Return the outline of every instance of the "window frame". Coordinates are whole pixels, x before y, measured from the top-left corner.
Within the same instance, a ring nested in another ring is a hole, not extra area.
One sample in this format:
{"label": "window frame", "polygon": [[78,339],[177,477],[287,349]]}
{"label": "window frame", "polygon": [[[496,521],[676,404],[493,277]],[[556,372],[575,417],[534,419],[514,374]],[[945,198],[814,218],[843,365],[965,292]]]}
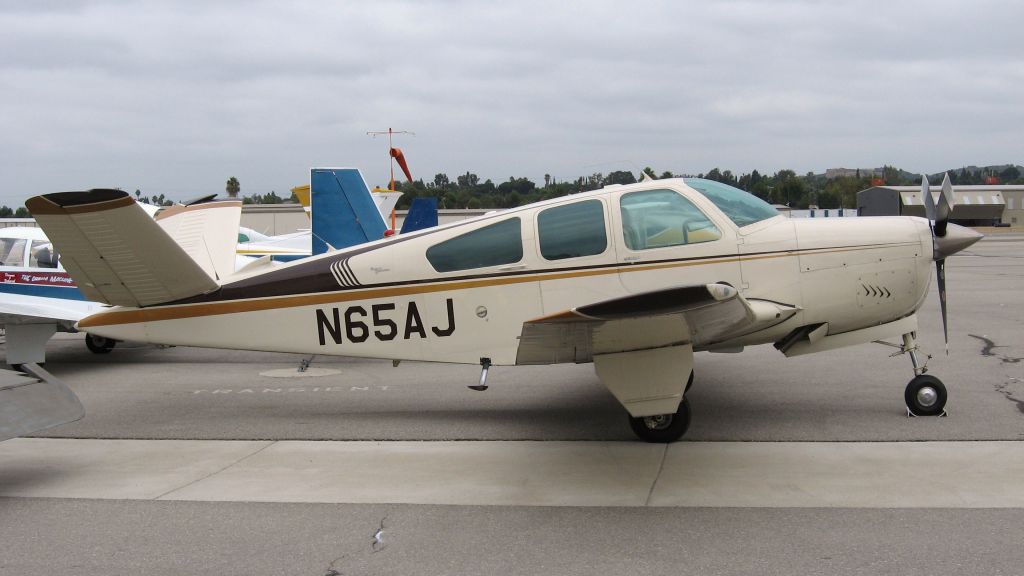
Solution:
{"label": "window frame", "polygon": [[[723,228],[722,224],[716,216],[695,199],[684,193],[671,187],[664,186],[624,192],[617,197],[618,210],[617,215],[619,222],[619,240],[625,249],[634,254],[648,253],[655,250],[672,249],[685,247],[706,246],[712,246],[726,238],[728,228]],[[673,193],[702,215],[717,233],[717,238],[695,242],[684,242],[635,248],[630,246],[630,241],[627,237],[627,220],[625,216],[622,202],[625,198],[639,194],[657,193]]]}
{"label": "window frame", "polygon": [[[522,263],[526,255],[524,245],[524,220],[519,214],[496,221],[487,223],[471,230],[464,231],[437,242],[427,247],[423,252],[424,257],[431,269],[438,273],[445,274],[485,269],[503,266],[510,266]],[[431,251],[445,245],[450,244],[488,229],[508,224],[514,220],[518,222],[519,256],[517,260],[492,263],[476,266],[452,268],[441,270],[431,258]]]}
{"label": "window frame", "polygon": [[[572,260],[601,257],[607,255],[614,247],[613,233],[614,227],[609,218],[608,204],[605,199],[597,197],[588,197],[545,207],[537,211],[533,219],[536,253],[541,262],[548,263],[557,263]],[[552,210],[557,210],[592,202],[596,203],[600,206],[601,210],[605,244],[603,250],[597,253],[559,258],[548,258],[544,253],[541,236],[541,215]]]}

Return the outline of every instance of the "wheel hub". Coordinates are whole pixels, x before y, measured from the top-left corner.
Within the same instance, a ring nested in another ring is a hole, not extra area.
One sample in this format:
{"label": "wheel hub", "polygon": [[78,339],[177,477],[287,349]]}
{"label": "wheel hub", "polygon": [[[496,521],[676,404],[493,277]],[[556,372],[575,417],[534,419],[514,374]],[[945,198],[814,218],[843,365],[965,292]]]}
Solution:
{"label": "wheel hub", "polygon": [[917,391],[916,398],[918,403],[923,407],[927,408],[935,405],[938,399],[938,392],[932,387],[926,386]]}
{"label": "wheel hub", "polygon": [[669,414],[664,415],[660,415],[645,417],[644,419],[644,423],[649,430],[663,430],[669,427],[672,423],[673,415]]}

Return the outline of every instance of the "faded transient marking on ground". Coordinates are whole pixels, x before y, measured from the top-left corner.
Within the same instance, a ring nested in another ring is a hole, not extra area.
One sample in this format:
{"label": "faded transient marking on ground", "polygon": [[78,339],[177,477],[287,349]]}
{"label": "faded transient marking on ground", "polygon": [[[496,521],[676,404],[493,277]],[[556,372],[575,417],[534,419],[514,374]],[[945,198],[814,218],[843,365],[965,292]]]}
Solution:
{"label": "faded transient marking on ground", "polygon": [[375,386],[323,386],[301,387],[263,387],[229,388],[197,389],[192,392],[193,395],[235,395],[258,394],[280,394],[313,393],[356,392],[384,392],[393,389],[388,385],[379,385]]}

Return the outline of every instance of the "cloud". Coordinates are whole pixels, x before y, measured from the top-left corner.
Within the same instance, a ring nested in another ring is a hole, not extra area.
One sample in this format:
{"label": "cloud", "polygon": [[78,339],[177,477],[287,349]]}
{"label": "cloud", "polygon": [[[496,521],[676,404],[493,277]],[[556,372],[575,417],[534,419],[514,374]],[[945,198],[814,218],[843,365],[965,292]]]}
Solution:
{"label": "cloud", "polygon": [[891,164],[931,171],[971,163],[1014,162],[1023,114],[1016,103],[1024,85],[1024,57],[1014,40],[1024,9],[1015,2],[991,0],[973,3],[896,0],[887,3],[790,1],[666,2],[513,2],[497,4],[455,1],[305,2],[80,1],[0,4],[0,121],[0,203],[18,204],[33,193],[112,185],[182,198],[222,189],[228,176],[238,176],[244,193],[284,191],[306,179],[311,165],[352,165],[362,168],[373,185],[387,181],[386,145],[365,133],[390,127],[417,132],[400,140],[416,177],[472,172],[497,181],[513,176],[572,178],[594,172],[643,167],[695,173],[717,166],[737,171],[822,170],[830,166]]}

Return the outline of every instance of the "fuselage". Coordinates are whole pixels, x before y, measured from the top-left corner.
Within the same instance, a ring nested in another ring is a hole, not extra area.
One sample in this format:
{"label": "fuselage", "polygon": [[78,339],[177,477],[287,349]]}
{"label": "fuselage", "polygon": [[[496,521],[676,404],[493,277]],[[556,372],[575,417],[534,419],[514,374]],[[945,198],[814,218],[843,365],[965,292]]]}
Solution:
{"label": "fuselage", "polygon": [[489,357],[494,364],[514,364],[523,322],[596,302],[678,286],[714,283],[729,283],[747,300],[767,300],[800,308],[798,313],[780,324],[725,342],[714,342],[709,348],[773,343],[801,325],[828,323],[829,335],[887,323],[914,313],[928,292],[933,248],[927,220],[905,217],[838,219],[789,219],[764,210],[764,203],[745,200],[709,181],[673,179],[621,186],[551,200],[315,257],[228,281],[218,291],[178,302],[144,308],[112,308],[81,321],[81,328],[106,337],[170,344],[382,358],[474,363]]}
{"label": "fuselage", "polygon": [[31,324],[52,322],[65,329],[70,329],[76,320],[101,309],[100,304],[86,300],[71,277],[61,266],[50,242],[41,229],[33,227],[11,227],[0,229],[0,309],[0,320],[4,324]]}

